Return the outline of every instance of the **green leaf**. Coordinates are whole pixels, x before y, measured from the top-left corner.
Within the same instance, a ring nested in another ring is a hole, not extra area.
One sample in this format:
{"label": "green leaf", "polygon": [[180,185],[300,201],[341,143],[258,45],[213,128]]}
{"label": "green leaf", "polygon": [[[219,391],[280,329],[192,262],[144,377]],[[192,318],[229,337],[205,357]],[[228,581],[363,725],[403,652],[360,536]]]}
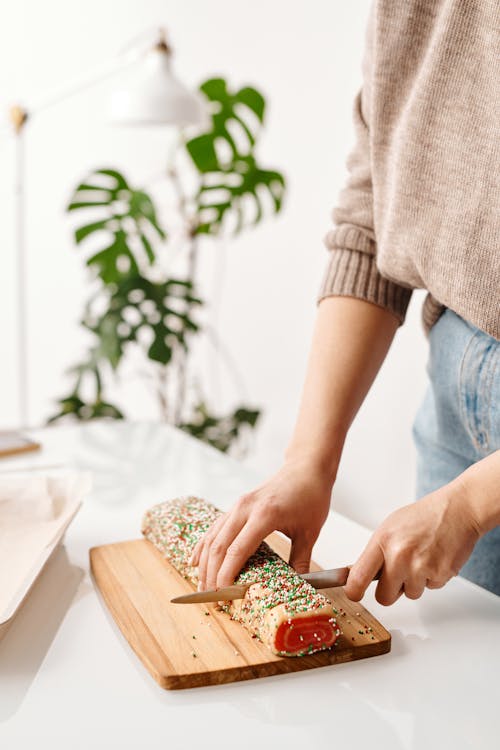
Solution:
{"label": "green leaf", "polygon": [[[153,264],[156,258],[154,247],[146,232],[152,237],[157,237],[163,241],[167,235],[158,220],[154,204],[151,198],[145,191],[132,188],[124,176],[115,169],[98,169],[77,187],[67,208],[68,212],[93,211],[92,219],[98,211],[101,217],[75,228],[75,239],[78,244],[100,232],[107,232],[109,236],[99,251],[94,253],[87,261],[87,265],[96,267],[99,275],[105,284],[115,283],[130,273],[137,273],[140,259],[135,256],[135,240],[139,238],[149,263]],[[117,262],[121,255],[128,259],[128,263],[121,269]]]}
{"label": "green leaf", "polygon": [[187,432],[198,439],[211,445],[223,452],[227,452],[235,440],[239,438],[245,429],[254,428],[261,412],[244,407],[240,407],[225,416],[218,416],[210,412],[204,400],[200,400],[194,407],[191,421],[180,423],[179,428]]}
{"label": "green leaf", "polygon": [[[218,175],[220,182],[214,185],[202,185],[199,192],[198,203],[201,221],[196,233],[215,233],[219,230],[227,215],[236,212],[238,220],[234,229],[234,233],[238,233],[245,226],[240,202],[243,197],[248,196],[253,200],[255,208],[253,217],[248,220],[247,224],[256,224],[261,220],[263,212],[260,198],[258,193],[259,189],[265,190],[269,195],[275,212],[280,212],[285,188],[285,180],[282,174],[274,170],[264,170],[258,167],[253,156],[240,156],[238,164],[238,170],[239,184],[234,184],[234,170],[230,169],[223,171]],[[210,194],[217,190],[223,190],[225,195],[229,195],[229,199],[224,199],[217,202],[210,201]],[[215,217],[205,221],[203,211],[211,208],[215,213]]]}
{"label": "green leaf", "polygon": [[[70,369],[78,375],[75,386],[71,393],[58,401],[59,410],[47,420],[49,424],[64,418],[71,418],[83,421],[87,421],[96,418],[105,418],[122,419],[124,415],[117,407],[103,400],[101,377],[97,359],[99,350],[93,349],[89,352],[88,359]],[[80,393],[84,374],[93,377],[95,385],[95,397],[84,401]]]}
{"label": "green leaf", "polygon": [[81,208],[85,208],[99,206],[107,206],[109,202],[105,200],[103,201],[98,201],[78,202],[74,202],[69,204],[67,210],[70,211],[75,210]]}
{"label": "green leaf", "polygon": [[187,150],[200,173],[205,173],[219,170],[219,164],[215,149],[215,140],[212,134],[204,134],[190,140],[186,145]]}
{"label": "green leaf", "polygon": [[153,264],[155,259],[155,254],[150,242],[147,237],[143,234],[141,234],[140,237],[141,242],[145,250],[147,256],[150,263]]}
{"label": "green leaf", "polygon": [[151,199],[145,192],[139,190],[135,190],[130,193],[128,214],[131,218],[135,219],[138,224],[141,222],[148,223],[154,228],[161,238],[165,238],[165,233],[158,223],[155,210],[154,205]]}
{"label": "green leaf", "polygon": [[85,191],[102,192],[102,193],[107,192],[106,188],[101,185],[95,184],[86,183],[82,183],[75,189],[79,192]]}
{"label": "green leaf", "polygon": [[170,361],[172,357],[172,348],[166,342],[164,337],[160,335],[156,335],[147,353],[149,358],[166,366]]}
{"label": "green leaf", "polygon": [[124,417],[123,413],[115,406],[109,403],[102,401],[97,401],[93,406],[93,412],[90,419],[101,417],[116,419],[123,419]]}
{"label": "green leaf", "polygon": [[115,181],[115,185],[114,192],[125,190],[131,190],[125,178],[121,173],[116,170],[109,168],[100,168],[102,169],[96,170],[95,174],[100,174],[111,177]]}
{"label": "green leaf", "polygon": [[[124,276],[124,274],[134,274],[138,273],[138,268],[136,260],[127,243],[127,237],[124,231],[119,230],[114,236],[112,243],[97,253],[88,258],[87,263],[88,266],[97,266],[99,275],[105,284],[109,284],[118,283]],[[123,271],[120,270],[118,264],[119,258],[127,259],[129,266]]]}
{"label": "green leaf", "polygon": [[121,318],[118,312],[113,311],[103,317],[99,330],[99,336],[100,340],[98,346],[98,352],[100,357],[108,360],[114,370],[118,367],[120,361],[123,353],[122,338],[117,335],[117,326],[121,323]]}
{"label": "green leaf", "polygon": [[77,395],[72,395],[58,401],[59,407],[59,411],[48,419],[46,423],[50,424],[65,418],[71,417],[80,421],[89,421],[96,418],[124,419],[124,415],[117,407],[110,403],[101,400],[85,402]]}
{"label": "green leaf", "polygon": [[108,225],[109,219],[104,219],[81,227],[75,231],[75,239],[77,243],[79,243],[88,236],[93,233],[102,229],[106,229]]}
{"label": "green leaf", "polygon": [[[146,352],[149,358],[164,365],[170,363],[175,345],[187,346],[185,338],[188,332],[194,333],[199,330],[199,325],[191,317],[191,307],[203,304],[201,300],[193,294],[193,284],[187,280],[169,279],[164,282],[152,282],[136,273],[132,274],[118,282],[110,293],[108,307],[104,313],[94,318],[91,310],[87,310],[83,324],[98,337],[98,357],[106,359],[115,370],[118,366],[128,343],[139,341],[139,332],[145,328],[151,331],[151,342]],[[132,325],[126,320],[125,309],[135,307],[137,322]],[[184,302],[184,310],[177,309],[179,299]],[[134,302],[139,291],[141,302]],[[172,299],[176,299],[176,307],[170,304]]]}
{"label": "green leaf", "polygon": [[[211,116],[212,123],[209,132],[200,135],[187,142],[186,147],[195,165],[200,173],[204,174],[211,171],[217,171],[227,166],[219,162],[215,145],[218,138],[223,139],[228,145],[233,155],[233,159],[250,152],[255,144],[257,135],[252,128],[253,122],[244,118],[237,106],[242,105],[252,111],[256,116],[260,123],[264,122],[265,102],[263,97],[257,90],[250,87],[246,87],[234,93],[228,91],[226,81],[221,78],[207,80],[199,88],[207,98],[215,106]],[[242,136],[246,136],[246,145],[242,148],[238,148],[230,131],[230,123],[240,126]]]}
{"label": "green leaf", "polygon": [[238,100],[242,103],[246,104],[256,115],[262,124],[264,119],[265,107],[265,99],[257,90],[251,87],[245,87],[238,92]]}
{"label": "green leaf", "polygon": [[[234,92],[229,91],[225,79],[215,78],[202,83],[200,89],[213,106],[210,129],[187,142],[186,148],[203,181],[196,199],[198,222],[195,234],[218,234],[227,218],[234,216],[234,234],[251,225],[256,225],[263,217],[263,207],[260,192],[266,192],[270,197],[270,204],[274,213],[281,211],[285,186],[285,178],[280,172],[263,168],[257,163],[254,152],[260,128],[265,116],[265,98],[255,88],[248,86]],[[246,217],[243,208],[243,200],[249,197],[254,204],[253,216]],[[217,147],[219,141],[225,142],[230,157],[221,161]],[[223,189],[223,195],[216,200],[211,199],[210,192]],[[241,136],[237,140],[233,135],[235,126]],[[253,118],[248,116],[249,111],[253,113]]]}
{"label": "green leaf", "polygon": [[255,427],[259,416],[261,412],[257,410],[251,410],[243,407],[239,407],[241,408],[236,409],[233,415],[233,417],[238,424],[248,424],[252,427]]}
{"label": "green leaf", "polygon": [[47,421],[48,424],[55,422],[67,415],[77,415],[85,404],[78,396],[73,394],[69,396],[61,399],[57,402],[60,408],[58,412],[50,417]]}

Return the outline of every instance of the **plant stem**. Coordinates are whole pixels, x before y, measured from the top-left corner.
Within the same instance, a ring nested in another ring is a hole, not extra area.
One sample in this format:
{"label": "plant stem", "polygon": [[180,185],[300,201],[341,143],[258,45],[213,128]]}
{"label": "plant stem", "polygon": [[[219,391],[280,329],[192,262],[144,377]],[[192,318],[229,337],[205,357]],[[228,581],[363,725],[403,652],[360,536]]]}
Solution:
{"label": "plant stem", "polygon": [[167,395],[167,366],[162,366],[158,373],[158,380],[159,382],[157,390],[157,394],[160,407],[160,410],[163,420],[168,423],[169,421],[169,415]]}
{"label": "plant stem", "polygon": [[184,193],[177,168],[172,164],[168,169],[168,176],[170,177],[177,199],[177,207],[180,214],[184,219],[188,218],[186,209],[187,199]]}
{"label": "plant stem", "polygon": [[[177,369],[178,373],[177,386],[177,395],[175,405],[174,425],[179,425],[182,421],[182,415],[186,399],[187,383],[187,369],[188,349],[178,345],[177,350],[179,355]],[[197,243],[196,238],[194,235],[191,239],[188,258],[188,280],[194,284],[194,279],[197,257]],[[187,303],[186,313],[189,315],[191,305]]]}
{"label": "plant stem", "polygon": [[[198,245],[196,235],[192,234],[194,225],[193,218],[189,213],[187,206],[187,198],[184,192],[179,175],[174,163],[168,168],[168,174],[177,197],[177,205],[179,212],[190,232],[190,241],[188,253],[187,268],[187,278],[194,286],[194,281],[196,270]],[[181,424],[187,389],[187,371],[188,349],[178,345],[176,350],[177,358],[177,393],[174,408],[174,417],[173,422],[176,426]],[[190,310],[190,306],[188,302],[186,313],[189,314]]]}

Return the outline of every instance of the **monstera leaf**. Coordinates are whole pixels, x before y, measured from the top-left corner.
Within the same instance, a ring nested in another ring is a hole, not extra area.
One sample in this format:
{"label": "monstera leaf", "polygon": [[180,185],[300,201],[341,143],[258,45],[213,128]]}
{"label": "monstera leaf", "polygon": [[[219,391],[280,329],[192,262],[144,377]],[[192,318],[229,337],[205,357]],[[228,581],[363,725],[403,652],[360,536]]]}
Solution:
{"label": "monstera leaf", "polygon": [[202,305],[202,300],[193,295],[193,284],[189,281],[177,279],[169,279],[164,282],[154,282],[137,275],[126,278],[111,288],[111,294],[106,311],[96,318],[89,308],[82,323],[98,337],[98,357],[108,360],[114,370],[118,367],[127,343],[140,341],[139,332],[144,329],[149,329],[152,340],[146,353],[150,359],[165,365],[170,362],[174,347],[179,344],[185,349],[187,348],[186,337],[187,332],[197,332],[199,327],[190,316],[191,306]]}
{"label": "monstera leaf", "polygon": [[123,419],[124,415],[117,407],[105,401],[99,400],[88,402],[83,401],[77,393],[75,393],[58,401],[59,411],[47,420],[49,424],[54,422],[64,417],[72,416],[82,421],[88,421],[98,418]]}
{"label": "monstera leaf", "polygon": [[[69,373],[76,375],[76,381],[73,389],[68,396],[62,398],[57,401],[59,411],[48,419],[49,424],[62,418],[71,417],[84,421],[100,418],[123,419],[124,415],[118,408],[103,398],[103,387],[100,369],[102,363],[99,359],[99,347],[91,348],[86,359],[68,370]],[[94,382],[93,396],[85,401],[81,395],[83,379],[89,380]]]}
{"label": "monstera leaf", "polygon": [[[256,117],[258,121],[262,125],[265,109],[265,100],[258,91],[250,87],[243,88],[233,94],[228,92],[226,81],[220,78],[206,80],[199,89],[212,104],[211,122],[211,130],[192,139],[185,145],[200,174],[219,170],[225,166],[221,161],[217,153],[217,140],[220,139],[228,145],[232,153],[232,158],[237,159],[240,155],[250,152],[256,143],[256,134],[252,132],[253,121]],[[242,134],[245,143],[243,149],[236,143],[234,133],[235,125],[238,132]],[[253,118],[248,118],[249,112],[253,113]]]}
{"label": "monstera leaf", "polygon": [[[200,222],[197,228],[197,233],[216,233],[220,228],[227,213],[235,212],[237,219],[234,228],[234,233],[241,231],[246,223],[258,224],[263,215],[262,190],[267,191],[271,199],[273,207],[276,214],[281,209],[285,183],[284,178],[278,171],[264,170],[258,167],[253,156],[249,155],[245,157],[240,157],[231,169],[221,171],[219,175],[220,182],[212,185],[204,185],[200,188],[199,197],[199,204]],[[250,197],[255,205],[253,218],[245,222],[245,218],[241,198]],[[212,201],[212,194],[217,198]]]}
{"label": "monstera leaf", "polygon": [[[277,171],[264,169],[257,164],[254,153],[260,127],[264,120],[265,100],[255,88],[245,87],[233,93],[228,91],[226,83],[222,78],[207,80],[200,89],[212,105],[211,124],[210,130],[186,142],[187,150],[201,177],[201,184],[196,199],[198,218],[195,234],[215,234],[219,232],[225,219],[235,215],[234,233],[241,231],[246,225],[258,223],[263,216],[263,196],[267,194],[271,207],[276,213],[281,210],[285,184],[284,176]],[[243,201],[250,200],[254,205],[253,215],[246,217]]]}
{"label": "monstera leaf", "polygon": [[148,264],[154,263],[156,256],[148,234],[165,240],[166,234],[158,222],[154,205],[149,195],[143,191],[132,188],[121,173],[112,169],[100,169],[91,174],[88,179],[77,187],[67,210],[71,212],[83,209],[94,209],[103,215],[99,218],[83,225],[75,230],[75,239],[78,245],[97,232],[107,232],[110,237],[109,244],[87,259],[87,265],[96,267],[98,274],[105,284],[116,283],[126,275],[138,273],[139,268],[138,253],[140,248]]}

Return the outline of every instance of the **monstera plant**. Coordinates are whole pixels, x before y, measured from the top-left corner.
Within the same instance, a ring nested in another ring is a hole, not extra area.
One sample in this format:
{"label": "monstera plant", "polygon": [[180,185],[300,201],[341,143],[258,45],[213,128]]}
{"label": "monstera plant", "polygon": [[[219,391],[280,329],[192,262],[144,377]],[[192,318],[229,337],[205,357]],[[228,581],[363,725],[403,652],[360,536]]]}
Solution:
{"label": "monstera plant", "polygon": [[82,420],[104,417],[119,419],[125,416],[107,394],[127,355],[137,349],[147,366],[146,374],[153,382],[161,418],[223,451],[228,451],[246,430],[255,427],[261,411],[242,404],[227,415],[212,412],[196,378],[196,398],[188,399],[188,355],[195,338],[206,334],[200,316],[204,303],[196,289],[196,265],[201,237],[235,234],[259,223],[266,213],[278,213],[282,208],[285,180],[280,172],[263,168],[258,164],[255,151],[265,114],[265,99],[255,88],[245,87],[232,93],[222,77],[205,81],[199,88],[207,100],[211,123],[205,131],[188,140],[181,131],[178,146],[165,175],[176,197],[176,219],[181,217],[185,232],[186,272],[172,277],[164,272],[161,261],[179,239],[171,240],[168,228],[169,217],[163,222],[151,196],[143,189],[133,186],[119,170],[108,168],[97,169],[77,187],[67,210],[82,219],[74,234],[77,247],[88,248],[86,264],[94,272],[95,282],[81,321],[90,336],[91,344],[84,358],[69,370],[72,380],[70,393],[58,401],[58,410],[49,421],[70,417]]}

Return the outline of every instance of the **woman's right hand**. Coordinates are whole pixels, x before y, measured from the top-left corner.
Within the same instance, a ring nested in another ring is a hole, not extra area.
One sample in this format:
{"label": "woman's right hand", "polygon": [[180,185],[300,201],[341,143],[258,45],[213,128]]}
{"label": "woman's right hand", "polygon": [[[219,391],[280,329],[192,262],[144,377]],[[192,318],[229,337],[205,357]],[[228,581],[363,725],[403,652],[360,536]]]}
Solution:
{"label": "woman's right hand", "polygon": [[305,459],[294,460],[290,459],[268,480],[240,497],[231,510],[217,519],[198,542],[193,551],[191,564],[198,567],[199,590],[211,590],[231,585],[246,562],[266,536],[275,530],[283,532],[291,541],[290,564],[299,573],[309,572],[312,548],[328,515],[333,479],[313,462]]}

